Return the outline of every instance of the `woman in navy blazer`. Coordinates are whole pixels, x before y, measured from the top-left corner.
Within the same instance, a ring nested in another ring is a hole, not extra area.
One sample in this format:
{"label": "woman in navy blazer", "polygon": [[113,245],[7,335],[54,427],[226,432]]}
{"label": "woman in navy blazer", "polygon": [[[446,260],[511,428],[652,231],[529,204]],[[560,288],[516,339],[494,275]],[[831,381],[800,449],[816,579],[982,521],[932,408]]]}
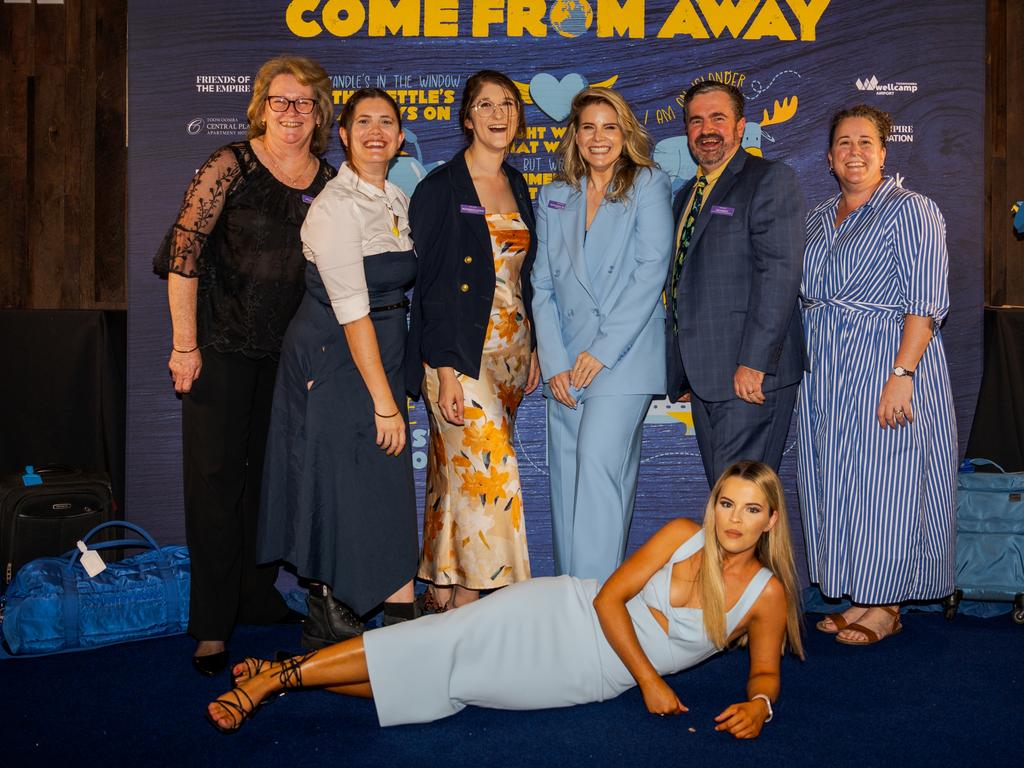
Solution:
{"label": "woman in navy blazer", "polygon": [[582,578],[606,579],[623,560],[638,476],[643,421],[653,395],[666,389],[664,306],[660,297],[671,256],[673,223],[670,180],[649,159],[649,138],[623,97],[608,88],[588,88],[577,95],[558,152],[562,166],[559,180],[543,188],[538,197],[537,224],[539,247],[533,274],[533,306],[547,409],[547,437],[556,571]]}
{"label": "woman in navy blazer", "polygon": [[504,160],[513,141],[526,135],[523,99],[512,81],[500,72],[482,71],[467,80],[459,116],[469,146],[420,182],[412,198],[409,217],[420,266],[413,301],[407,368],[409,392],[425,395],[430,429],[424,523],[424,544],[418,577],[432,583],[425,607],[436,612],[477,599],[480,590],[504,586],[530,577],[518,468],[512,441],[516,412],[521,399],[539,384],[539,369],[532,332],[530,272],[536,251],[534,212],[524,177]]}

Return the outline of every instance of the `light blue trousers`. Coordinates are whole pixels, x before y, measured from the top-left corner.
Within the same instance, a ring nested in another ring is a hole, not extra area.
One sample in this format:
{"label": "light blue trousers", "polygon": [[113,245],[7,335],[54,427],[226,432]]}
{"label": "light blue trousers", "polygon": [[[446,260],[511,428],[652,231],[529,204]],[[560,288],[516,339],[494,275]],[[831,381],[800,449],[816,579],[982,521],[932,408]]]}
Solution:
{"label": "light blue trousers", "polygon": [[549,397],[547,403],[547,454],[550,477],[553,547],[556,573],[604,581],[622,563],[633,510],[640,460],[643,422],[652,398],[648,395],[606,395],[582,399],[574,411]]}

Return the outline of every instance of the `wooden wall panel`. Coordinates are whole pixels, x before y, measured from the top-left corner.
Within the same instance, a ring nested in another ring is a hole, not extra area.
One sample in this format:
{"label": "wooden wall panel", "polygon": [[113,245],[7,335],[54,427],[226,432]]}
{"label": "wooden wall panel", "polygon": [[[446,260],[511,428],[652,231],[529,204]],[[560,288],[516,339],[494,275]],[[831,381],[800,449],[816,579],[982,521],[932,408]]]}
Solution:
{"label": "wooden wall panel", "polygon": [[1006,185],[1002,198],[993,201],[995,212],[994,221],[1001,221],[1001,229],[1005,244],[1005,266],[1006,304],[1024,305],[1024,241],[1017,238],[1012,231],[1010,207],[1014,201],[1024,200],[1024,3],[1012,0],[1007,3],[1006,39],[1007,43],[1006,107],[1005,114],[1007,139],[1006,148]]}
{"label": "wooden wall panel", "polygon": [[985,234],[984,239],[985,261],[985,295],[987,304],[998,305],[1005,303],[1005,243],[998,235],[1000,222],[992,220],[997,215],[993,201],[998,195],[997,191],[1006,187],[1006,56],[1007,50],[1005,34],[1006,18],[1006,6],[1004,0],[988,0],[987,11],[985,146]]}
{"label": "wooden wall panel", "polygon": [[[95,20],[94,50],[90,54],[97,62],[91,87],[95,129],[92,177],[95,191],[93,212],[95,257],[92,262],[95,267],[91,289],[94,305],[109,308],[126,305],[127,256],[126,243],[127,221],[127,138],[126,115],[127,92],[126,63],[127,59],[126,0],[94,0]],[[108,60],[120,62],[116,68],[103,63]]]}
{"label": "wooden wall panel", "polygon": [[987,11],[987,79],[985,165],[985,270],[986,302],[990,305],[1024,305],[1024,242],[1016,237],[1013,231],[1010,209],[1014,201],[1024,199],[1024,74],[1024,4],[1015,0],[989,0]]}
{"label": "wooden wall panel", "polygon": [[31,182],[28,163],[29,121],[31,98],[28,75],[31,68],[33,53],[31,42],[34,36],[34,15],[32,5],[0,5],[0,90],[5,96],[0,102],[0,115],[8,140],[0,142],[0,172],[4,181],[0,186],[0,307],[16,307],[28,293],[27,197]]}
{"label": "wooden wall panel", "polygon": [[0,239],[0,308],[126,308],[126,229],[125,225],[127,152],[125,144],[127,0],[67,0],[62,4],[0,4],[0,93],[5,94],[0,111],[7,135],[0,145],[0,210],[3,216],[3,235]]}

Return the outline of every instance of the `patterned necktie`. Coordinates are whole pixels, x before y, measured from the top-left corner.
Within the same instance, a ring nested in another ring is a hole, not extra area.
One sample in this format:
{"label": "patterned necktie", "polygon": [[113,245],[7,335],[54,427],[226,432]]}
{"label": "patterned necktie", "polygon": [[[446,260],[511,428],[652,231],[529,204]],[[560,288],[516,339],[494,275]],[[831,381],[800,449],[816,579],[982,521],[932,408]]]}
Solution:
{"label": "patterned necktie", "polygon": [[701,209],[704,193],[707,186],[707,176],[699,176],[696,182],[693,200],[685,222],[680,235],[679,246],[674,262],[670,287],[670,299],[672,311],[673,327],[673,334],[678,334],[677,301],[677,293],[678,283],[691,239],[694,231],[696,219]]}

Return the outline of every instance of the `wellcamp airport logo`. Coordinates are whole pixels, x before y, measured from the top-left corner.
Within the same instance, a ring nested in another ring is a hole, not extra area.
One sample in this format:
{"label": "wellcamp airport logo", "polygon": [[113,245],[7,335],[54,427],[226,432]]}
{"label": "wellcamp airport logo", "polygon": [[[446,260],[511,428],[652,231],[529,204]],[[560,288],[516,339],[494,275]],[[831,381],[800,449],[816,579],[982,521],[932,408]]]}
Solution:
{"label": "wellcamp airport logo", "polygon": [[869,78],[861,79],[856,79],[856,86],[858,90],[872,92],[880,96],[890,96],[897,92],[906,92],[915,93],[918,89],[918,83],[914,82],[898,82],[880,83],[877,76],[873,75]]}

